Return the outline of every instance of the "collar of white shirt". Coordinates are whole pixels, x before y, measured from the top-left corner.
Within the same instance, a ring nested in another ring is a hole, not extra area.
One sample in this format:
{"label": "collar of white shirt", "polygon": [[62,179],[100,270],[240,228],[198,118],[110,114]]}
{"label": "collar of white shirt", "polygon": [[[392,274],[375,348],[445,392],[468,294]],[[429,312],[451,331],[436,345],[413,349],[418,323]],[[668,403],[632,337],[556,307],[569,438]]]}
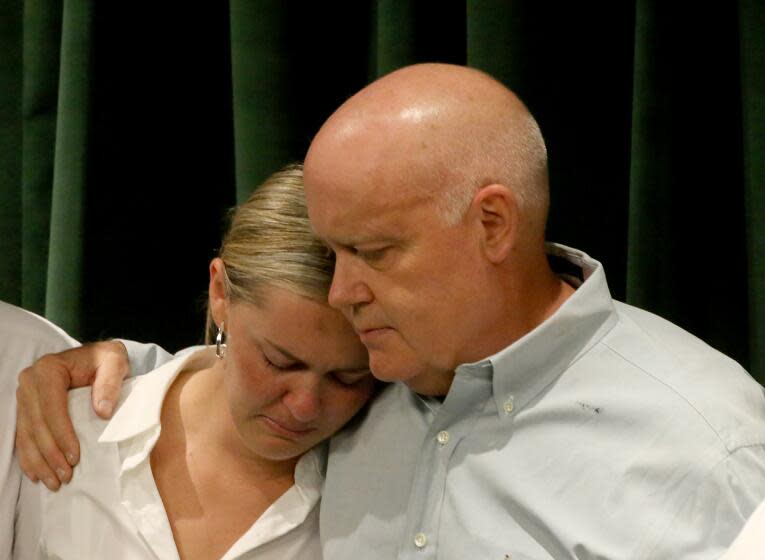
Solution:
{"label": "collar of white shirt", "polygon": [[[150,469],[150,454],[159,436],[162,405],[166,394],[175,379],[181,371],[196,370],[211,366],[216,359],[213,348],[205,348],[190,355],[178,357],[150,373],[131,380],[129,392],[99,438],[99,443],[116,443],[119,450],[121,468],[119,473],[122,501],[145,539],[157,552],[164,551],[158,557],[166,557],[170,547],[175,551],[175,546],[165,512]],[[320,445],[305,454],[298,462],[295,472],[295,484],[267,509],[245,534],[232,546],[223,558],[235,558],[283,535],[302,524],[319,501],[326,467],[326,445]]]}

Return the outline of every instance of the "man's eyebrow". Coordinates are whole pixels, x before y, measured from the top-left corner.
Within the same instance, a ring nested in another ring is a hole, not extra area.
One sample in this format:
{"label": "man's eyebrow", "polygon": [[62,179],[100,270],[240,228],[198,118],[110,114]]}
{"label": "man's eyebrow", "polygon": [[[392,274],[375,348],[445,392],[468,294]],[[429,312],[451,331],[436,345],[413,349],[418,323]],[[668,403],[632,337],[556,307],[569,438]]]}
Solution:
{"label": "man's eyebrow", "polygon": [[395,244],[399,242],[399,238],[394,235],[384,235],[378,236],[368,235],[352,239],[345,239],[341,241],[336,241],[332,243],[336,246],[345,249],[368,245],[382,245]]}

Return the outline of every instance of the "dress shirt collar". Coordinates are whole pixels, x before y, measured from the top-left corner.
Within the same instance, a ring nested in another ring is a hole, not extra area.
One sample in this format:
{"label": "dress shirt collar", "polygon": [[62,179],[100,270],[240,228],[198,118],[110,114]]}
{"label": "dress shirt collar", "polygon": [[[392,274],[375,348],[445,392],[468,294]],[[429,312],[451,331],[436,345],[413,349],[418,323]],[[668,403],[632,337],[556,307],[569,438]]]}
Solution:
{"label": "dress shirt collar", "polygon": [[271,505],[257,521],[227,552],[221,560],[233,560],[243,557],[249,552],[300,526],[319,502],[324,481],[327,457],[327,445],[325,441],[313,448],[300,458],[295,468],[294,485]]}
{"label": "dress shirt collar", "polygon": [[[479,362],[458,366],[457,372],[476,376],[492,375],[493,390],[497,413],[501,416],[520,410],[556,379],[568,367],[586,352],[616,324],[617,316],[608,288],[602,264],[582,252],[562,245],[549,243],[546,250],[553,261],[560,257],[581,271],[582,281],[572,296],[568,298],[554,314],[534,329],[501,351]],[[570,271],[555,271],[567,278],[571,276]]]}
{"label": "dress shirt collar", "polygon": [[[99,443],[116,443],[132,438],[149,430],[160,426],[160,420],[163,403],[167,392],[180,372],[188,368],[200,369],[204,366],[198,362],[212,362],[213,358],[211,349],[205,349],[188,356],[179,357],[168,362],[147,375],[132,380],[133,386],[130,393],[118,409],[99,438]],[[212,363],[205,364],[208,368]]]}

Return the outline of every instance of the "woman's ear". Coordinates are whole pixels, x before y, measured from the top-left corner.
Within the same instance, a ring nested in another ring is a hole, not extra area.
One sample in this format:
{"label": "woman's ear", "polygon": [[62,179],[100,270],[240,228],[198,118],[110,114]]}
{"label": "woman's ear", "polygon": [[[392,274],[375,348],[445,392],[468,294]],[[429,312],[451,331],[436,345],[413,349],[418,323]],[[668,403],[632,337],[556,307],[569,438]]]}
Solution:
{"label": "woman's ear", "polygon": [[503,263],[518,242],[519,208],[516,194],[512,189],[500,184],[491,184],[479,189],[474,198],[473,203],[477,207],[480,224],[480,232],[485,253],[490,262],[497,264]]}
{"label": "woman's ear", "polygon": [[210,263],[209,270],[210,278],[208,291],[209,303],[209,308],[214,322],[218,326],[227,319],[228,311],[228,300],[226,292],[225,271],[225,266],[223,260],[216,257]]}

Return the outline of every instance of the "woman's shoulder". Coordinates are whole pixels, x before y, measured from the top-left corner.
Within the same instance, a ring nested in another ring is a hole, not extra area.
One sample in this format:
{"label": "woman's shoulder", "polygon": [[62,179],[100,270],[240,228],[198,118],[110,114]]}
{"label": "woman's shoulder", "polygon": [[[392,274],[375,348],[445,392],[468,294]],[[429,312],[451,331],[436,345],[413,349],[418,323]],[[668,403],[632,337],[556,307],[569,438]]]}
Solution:
{"label": "woman's shoulder", "polygon": [[68,406],[70,415],[78,436],[96,440],[105,432],[108,439],[114,439],[108,436],[117,432],[121,434],[137,426],[159,421],[159,413],[166,394],[173,381],[182,370],[193,368],[206,359],[207,348],[194,352],[180,355],[145,375],[125,379],[113,416],[105,420],[98,416],[93,409],[91,396],[91,386],[70,390],[68,396]]}
{"label": "woman's shoulder", "polygon": [[[68,394],[68,409],[75,431],[80,439],[87,437],[97,439],[112,419],[104,419],[95,413],[92,402],[92,387],[89,386],[70,390]],[[136,383],[140,378],[125,379],[114,413],[113,418],[128,399],[131,394]]]}

